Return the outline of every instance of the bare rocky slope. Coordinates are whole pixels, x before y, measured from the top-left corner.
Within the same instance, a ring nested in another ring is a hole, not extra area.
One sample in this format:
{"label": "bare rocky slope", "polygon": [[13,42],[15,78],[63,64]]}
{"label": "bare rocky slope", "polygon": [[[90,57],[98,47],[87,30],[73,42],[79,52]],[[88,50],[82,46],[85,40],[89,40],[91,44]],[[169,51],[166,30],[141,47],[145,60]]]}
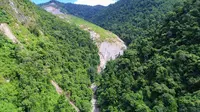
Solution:
{"label": "bare rocky slope", "polygon": [[90,34],[91,39],[95,42],[99,50],[100,64],[98,68],[98,73],[100,73],[105,67],[107,62],[111,60],[113,60],[117,58],[117,56],[122,55],[123,55],[123,52],[126,48],[126,46],[122,40],[118,37],[110,39],[109,38],[102,41],[99,41],[100,37],[100,35],[93,31],[87,29],[83,29],[86,30],[91,33]]}
{"label": "bare rocky slope", "polygon": [[18,39],[14,36],[8,25],[5,23],[0,23],[0,31],[4,33],[3,34],[9,38],[13,43],[19,43]]}

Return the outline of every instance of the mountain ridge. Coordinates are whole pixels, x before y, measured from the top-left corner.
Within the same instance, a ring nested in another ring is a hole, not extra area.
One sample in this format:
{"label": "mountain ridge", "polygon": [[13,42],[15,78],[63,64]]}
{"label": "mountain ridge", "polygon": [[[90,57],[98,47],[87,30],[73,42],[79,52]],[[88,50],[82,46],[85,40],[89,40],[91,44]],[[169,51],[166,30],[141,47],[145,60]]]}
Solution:
{"label": "mountain ridge", "polygon": [[56,0],[54,1],[50,1],[46,3],[40,4],[39,5],[39,6],[43,6],[53,3],[57,4],[57,5],[61,10],[65,10],[66,13],[82,18],[86,20],[88,20],[92,18],[94,14],[95,14],[105,9],[107,7],[100,5],[93,6],[87,5],[76,4],[70,3],[63,3]]}
{"label": "mountain ridge", "polygon": [[[65,19],[70,23],[75,24],[84,30],[89,32],[91,36],[91,38],[96,44],[99,49],[100,63],[98,70],[100,73],[100,69],[104,69],[107,61],[109,61],[110,59],[114,59],[117,57],[115,56],[121,55],[123,54],[123,50],[127,49],[126,48],[126,46],[120,38],[110,32],[100,28],[98,26],[94,25],[93,24],[75,17],[68,14],[63,14],[67,11],[61,12],[60,12],[62,7],[60,8],[58,4],[55,2],[47,2],[49,3],[45,3],[45,5],[39,5],[43,8],[49,12],[53,13],[54,14],[59,16],[60,18]],[[47,10],[51,8],[54,10]],[[55,11],[57,12],[59,13],[55,13]],[[106,33],[108,35],[105,35]],[[103,33],[104,35],[102,35]],[[100,30],[102,31],[99,31]],[[105,47],[106,46],[108,47]]]}
{"label": "mountain ridge", "polygon": [[[121,0],[107,7],[101,8],[84,6],[83,9],[90,9],[86,14],[86,10],[80,11],[79,5],[57,3],[58,5],[54,1],[41,8],[28,0],[1,0],[0,3],[0,101],[0,112],[47,112],[91,112],[151,112],[199,112],[200,108],[200,22],[200,0]],[[65,7],[70,6],[73,12],[69,13],[70,10]],[[115,31],[116,35],[108,30]],[[128,47],[125,44],[120,38],[125,41]],[[45,7],[47,11],[41,9]],[[101,25],[100,27],[92,23]],[[73,7],[78,8],[75,11]]]}
{"label": "mountain ridge", "polygon": [[[161,0],[120,0],[114,4],[109,6],[105,9],[96,14],[90,19],[87,21],[90,21],[108,30],[113,32],[119,36],[127,45],[129,44],[135,39],[139,37],[149,36],[153,33],[154,29],[150,29],[160,24],[165,17],[169,11],[172,11],[174,5],[183,3],[185,1],[183,0],[174,0],[176,1],[170,0],[165,1]],[[147,30],[151,30],[153,31],[149,34]]]}
{"label": "mountain ridge", "polygon": [[106,112],[110,111],[115,112],[177,112],[198,112],[200,108],[200,88],[199,84],[200,80],[200,64],[199,66],[200,58],[200,46],[199,42],[200,36],[199,32],[200,30],[200,7],[199,9],[200,4],[199,0],[188,0],[184,5],[174,9],[160,25],[154,28],[156,29],[152,35],[138,38],[133,41],[125,52],[124,55],[115,60],[108,63],[100,81],[100,85],[97,90],[97,97],[102,112]]}

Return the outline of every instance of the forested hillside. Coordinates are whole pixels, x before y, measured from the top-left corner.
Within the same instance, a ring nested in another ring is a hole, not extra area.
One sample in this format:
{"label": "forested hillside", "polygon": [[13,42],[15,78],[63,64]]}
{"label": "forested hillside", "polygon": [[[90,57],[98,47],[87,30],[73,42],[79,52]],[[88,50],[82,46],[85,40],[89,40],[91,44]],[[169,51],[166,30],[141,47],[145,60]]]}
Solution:
{"label": "forested hillside", "polygon": [[115,33],[116,34],[128,44],[130,44],[133,39],[143,36],[148,36],[149,32],[153,33],[155,26],[160,23],[159,22],[165,18],[167,12],[172,10],[174,4],[182,2],[186,0],[119,0],[118,2],[114,4],[109,6],[105,9],[94,15],[93,15],[92,19],[88,20],[102,27]]}
{"label": "forested hillside", "polygon": [[[116,60],[108,63],[106,68],[102,75],[99,88],[98,87],[97,93],[99,104],[102,112],[172,112],[200,112],[200,32],[200,0],[190,0],[185,3],[183,7],[176,7],[174,11],[170,13],[165,21],[157,27],[151,27],[155,30],[153,36],[149,37],[144,36],[136,39],[129,47],[125,54]],[[123,0],[124,3],[127,0]]]}
{"label": "forested hillside", "polygon": [[[92,76],[95,72],[99,63],[98,49],[91,39],[88,32],[80,30],[78,27],[71,25],[57,17],[50,14],[36,6],[28,0],[1,0],[0,5],[0,57],[0,112],[16,112],[20,111],[29,112],[75,112],[75,109],[70,105],[69,100],[74,103],[82,112],[89,112],[91,109],[92,90],[90,88]],[[55,89],[51,83],[52,80],[58,83],[58,85],[66,92],[62,95],[58,95]],[[16,37],[17,41],[13,43],[6,34],[9,28],[13,32],[11,32]],[[66,99],[66,94],[70,99]]]}
{"label": "forested hillside", "polygon": [[[200,0],[120,0],[116,3],[107,7],[99,6],[90,6],[70,4],[66,4],[53,0],[42,5],[57,4],[50,7],[50,9],[58,11],[58,15],[54,16],[41,8],[38,7],[29,0],[1,0],[0,3],[0,112],[80,112],[90,112],[92,108],[92,103],[96,109],[96,95],[100,112],[200,112]],[[120,52],[127,48],[124,44],[116,35],[97,26],[83,20],[84,19],[93,22],[117,34],[129,45],[123,56],[114,54],[116,48],[123,47]],[[107,63],[106,68],[103,66],[101,71],[101,65],[100,60],[112,57],[118,58]],[[91,87],[97,88],[96,94],[94,96]],[[94,84],[91,86],[92,81],[97,81],[98,88]],[[97,76],[97,67],[101,73]],[[60,10],[69,14],[61,14]],[[95,101],[91,103],[92,97]],[[117,44],[116,38],[120,44]],[[84,18],[81,19],[74,16]],[[102,59],[98,57],[102,55]],[[81,28],[87,31],[80,30]]]}
{"label": "forested hillside", "polygon": [[67,10],[67,13],[78,17],[82,18],[86,20],[91,20],[95,14],[96,14],[105,9],[107,7],[99,5],[95,6],[82,5],[69,3],[62,3],[58,1],[54,0],[50,0],[52,1],[46,2],[48,3],[40,4],[40,6],[50,5],[48,4],[54,3],[60,8],[62,9],[61,12],[66,12]]}

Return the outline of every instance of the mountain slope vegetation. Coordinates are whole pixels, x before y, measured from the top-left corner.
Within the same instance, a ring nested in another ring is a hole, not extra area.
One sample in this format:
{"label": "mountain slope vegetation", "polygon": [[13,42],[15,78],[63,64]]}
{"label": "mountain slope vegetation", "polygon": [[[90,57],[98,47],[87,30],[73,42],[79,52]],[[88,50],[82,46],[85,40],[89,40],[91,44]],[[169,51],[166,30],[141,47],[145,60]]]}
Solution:
{"label": "mountain slope vegetation", "polygon": [[[49,12],[50,12],[56,15],[65,20],[71,24],[78,25],[76,26],[83,28],[81,29],[85,29],[96,32],[97,33],[100,35],[101,41],[103,41],[107,39],[111,41],[112,41],[113,38],[117,38],[117,35],[113,34],[113,33],[98,26],[94,24],[83,19],[76,16],[74,15],[76,14],[70,14],[68,13],[68,9],[63,9],[63,6],[61,5],[66,5],[66,4],[56,1],[52,1],[42,4],[38,5],[43,8]],[[71,4],[75,6],[71,6],[73,7],[79,7],[79,5],[76,6],[76,4]],[[72,9],[74,8],[69,8],[69,10]],[[87,6],[90,7],[92,6]],[[90,12],[89,10],[88,12]]]}
{"label": "mountain slope vegetation", "polygon": [[[91,112],[92,105],[96,108],[96,99],[101,112],[199,112],[200,108],[200,23],[200,0],[120,0],[116,3],[107,7],[97,6],[92,7],[83,5],[65,4],[52,0],[50,2],[40,5],[52,5],[57,7],[50,7],[59,15],[55,16],[38,7],[28,0],[1,0],[0,3],[0,112]],[[122,46],[126,47],[123,42],[114,34],[106,30],[112,31],[118,35],[129,45],[123,56],[113,55],[112,40],[117,39],[120,45],[115,44],[123,52]],[[119,57],[115,60],[110,60],[105,67],[103,66],[104,71],[99,70],[100,60],[105,57],[106,58]],[[89,22],[95,23],[107,29],[105,30]],[[99,44],[94,42],[96,38],[101,38]],[[95,95],[90,87],[95,88]],[[101,54],[101,50],[105,52],[105,56]],[[98,87],[93,83],[96,79]],[[102,73],[97,76],[97,71]],[[92,97],[95,102],[91,103]],[[67,15],[62,15],[64,11]],[[75,17],[76,16],[81,17],[82,19]]]}
{"label": "mountain slope vegetation", "polygon": [[152,34],[153,33],[155,26],[161,21],[165,18],[167,12],[171,11],[173,9],[173,5],[183,2],[185,0],[119,0],[118,2],[107,7],[103,10],[98,13],[97,13],[90,19],[88,20],[112,32],[116,34],[123,40],[128,44],[129,44],[136,38],[147,35],[148,37],[150,30]]}
{"label": "mountain slope vegetation", "polygon": [[[36,6],[28,0],[0,0],[0,24],[7,24],[20,43],[14,43],[1,32],[0,33],[0,100],[0,112],[16,112],[20,111],[33,112],[75,112],[75,109],[71,106],[69,102],[65,97],[65,95],[69,96],[69,100],[75,104],[79,108],[81,112],[89,112],[91,109],[92,90],[90,88],[92,75],[91,70],[96,71],[99,61],[98,50],[96,46],[90,38],[90,36],[88,32],[82,30],[76,26],[68,23],[55,16],[50,14]],[[65,92],[62,96],[57,94],[55,88],[51,84],[50,80],[56,81]]]}
{"label": "mountain slope vegetation", "polygon": [[[92,23],[78,17],[68,14],[66,10],[60,10],[63,8],[58,4],[61,3],[56,1],[52,1],[44,4],[41,4],[39,5],[47,11],[57,16],[71,24],[75,25],[86,31],[87,31],[90,33],[90,37],[94,42],[97,46],[99,51],[98,53],[100,58],[100,64],[98,67],[98,73],[104,68],[108,60],[113,60],[116,58],[120,55],[122,55],[124,50],[127,48],[123,41],[116,35],[113,33],[98,26]],[[96,75],[94,74],[93,74],[94,76]]]}
{"label": "mountain slope vegetation", "polygon": [[190,0],[184,4],[184,6],[177,8],[168,15],[167,19],[158,27],[152,29],[157,29],[152,37],[145,37],[138,38],[130,45],[128,50],[121,57],[114,61],[109,62],[101,77],[100,85],[97,90],[98,101],[102,112],[172,112],[199,112],[200,108],[200,38],[200,20],[199,22],[200,14],[200,0]]}
{"label": "mountain slope vegetation", "polygon": [[93,16],[106,8],[107,7],[99,5],[95,6],[81,5],[80,4],[64,3],[54,0],[50,0],[52,1],[46,2],[48,3],[40,4],[40,6],[50,5],[48,4],[55,3],[60,9],[61,7],[61,12],[63,12],[67,11],[67,13],[78,17],[82,18],[86,20],[90,20],[94,17]]}

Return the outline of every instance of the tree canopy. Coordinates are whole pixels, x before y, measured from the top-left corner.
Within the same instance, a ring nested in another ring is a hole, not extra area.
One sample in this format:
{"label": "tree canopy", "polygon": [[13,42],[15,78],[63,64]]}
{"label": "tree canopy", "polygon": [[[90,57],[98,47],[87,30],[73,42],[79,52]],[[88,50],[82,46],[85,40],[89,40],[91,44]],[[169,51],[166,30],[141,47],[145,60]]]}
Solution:
{"label": "tree canopy", "polygon": [[[36,6],[28,0],[2,0],[0,7],[0,19],[1,23],[7,23],[20,43],[16,44],[12,43],[9,39],[0,32],[0,101],[0,112],[16,112],[20,111],[31,112],[76,112],[65,97],[65,94],[69,95],[71,101],[83,112],[89,112],[91,109],[91,104],[90,102],[92,94],[92,90],[90,88],[91,80],[95,74],[90,74],[90,69],[96,69],[99,62],[98,49],[90,37],[89,33],[80,29],[74,25],[70,25],[69,23],[65,22],[57,17],[50,14]],[[49,81],[54,80],[66,92],[62,95],[58,95],[55,89]]]}
{"label": "tree canopy", "polygon": [[105,70],[102,74],[100,85],[97,91],[98,101],[102,112],[173,112],[198,112],[200,109],[200,54],[200,33],[200,20],[199,22],[200,14],[200,4],[199,0],[192,0],[185,3],[184,6],[177,8],[169,14],[165,21],[157,27],[152,29],[157,29],[152,37],[144,37],[138,38],[130,44],[129,48],[124,55],[115,60],[108,63]]}
{"label": "tree canopy", "polygon": [[185,0],[119,0],[118,2],[109,6],[103,10],[93,16],[93,18],[89,20],[104,28],[113,32],[116,34],[123,40],[128,44],[129,44],[136,38],[145,36],[149,36],[149,32],[153,33],[155,26],[157,26],[165,17],[167,13],[168,12],[172,10],[174,5],[178,3],[181,3]]}

